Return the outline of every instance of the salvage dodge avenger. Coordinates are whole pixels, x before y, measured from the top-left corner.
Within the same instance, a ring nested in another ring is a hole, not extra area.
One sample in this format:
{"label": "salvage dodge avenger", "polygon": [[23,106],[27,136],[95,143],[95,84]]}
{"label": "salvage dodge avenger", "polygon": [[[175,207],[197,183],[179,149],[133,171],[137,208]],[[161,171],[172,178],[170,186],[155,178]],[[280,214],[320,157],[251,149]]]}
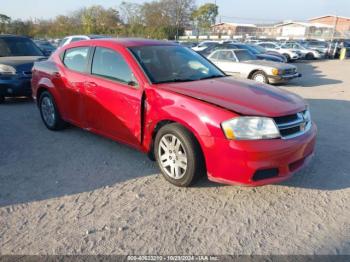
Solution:
{"label": "salvage dodge avenger", "polygon": [[124,39],[124,40],[103,39],[77,42],[68,45],[56,51],[49,60],[35,63],[32,82],[33,96],[36,100],[44,123],[50,130],[58,130],[64,128],[67,122],[93,132],[130,145],[147,153],[151,159],[156,160],[165,179],[176,186],[189,186],[201,175],[206,174],[210,180],[224,183],[257,186],[281,181],[286,179],[305,165],[313,155],[316,137],[316,125],[312,122],[308,106],[304,100],[296,95],[268,85],[247,80],[242,82],[225,75],[221,70],[200,55],[189,49],[174,43],[160,41]]}

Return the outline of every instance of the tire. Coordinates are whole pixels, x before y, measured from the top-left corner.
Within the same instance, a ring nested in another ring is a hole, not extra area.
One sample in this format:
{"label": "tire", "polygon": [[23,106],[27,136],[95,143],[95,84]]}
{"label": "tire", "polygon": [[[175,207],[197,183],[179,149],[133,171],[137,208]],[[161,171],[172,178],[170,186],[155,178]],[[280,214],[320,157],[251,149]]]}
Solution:
{"label": "tire", "polygon": [[252,74],[251,79],[257,82],[269,84],[269,81],[267,75],[266,76],[265,72],[261,71],[257,71]]}
{"label": "tire", "polygon": [[307,53],[309,54],[306,54],[305,58],[308,60],[314,60],[315,58],[313,54],[311,53]]}
{"label": "tire", "polygon": [[156,160],[164,178],[173,185],[180,187],[187,187],[193,184],[205,171],[205,162],[199,145],[193,134],[189,132],[186,128],[176,123],[172,123],[162,127],[156,135],[154,148]]}
{"label": "tire", "polygon": [[57,109],[57,107],[53,97],[48,91],[44,91],[41,95],[39,99],[39,108],[41,116],[42,119],[46,127],[50,130],[51,130],[55,131],[64,129],[66,126],[66,122],[62,120],[62,119]]}
{"label": "tire", "polygon": [[5,97],[4,96],[0,96],[0,104],[4,102],[5,101]]}
{"label": "tire", "polygon": [[289,54],[283,54],[283,56],[285,56],[287,60],[287,62],[288,64],[291,60],[291,58]]}

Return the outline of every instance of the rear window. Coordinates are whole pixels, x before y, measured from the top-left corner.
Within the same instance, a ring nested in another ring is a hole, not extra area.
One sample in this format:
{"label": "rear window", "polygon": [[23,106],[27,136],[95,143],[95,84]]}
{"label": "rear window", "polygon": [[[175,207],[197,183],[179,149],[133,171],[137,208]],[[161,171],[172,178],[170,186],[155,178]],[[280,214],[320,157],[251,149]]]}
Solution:
{"label": "rear window", "polygon": [[24,56],[43,56],[43,54],[39,48],[35,45],[33,41],[27,38],[17,37],[3,37],[5,38],[0,38],[0,57]]}
{"label": "rear window", "polygon": [[88,59],[89,47],[77,47],[75,48],[67,49],[64,56],[63,62],[67,68],[68,68],[75,71],[81,72],[85,72],[87,67],[88,61]]}

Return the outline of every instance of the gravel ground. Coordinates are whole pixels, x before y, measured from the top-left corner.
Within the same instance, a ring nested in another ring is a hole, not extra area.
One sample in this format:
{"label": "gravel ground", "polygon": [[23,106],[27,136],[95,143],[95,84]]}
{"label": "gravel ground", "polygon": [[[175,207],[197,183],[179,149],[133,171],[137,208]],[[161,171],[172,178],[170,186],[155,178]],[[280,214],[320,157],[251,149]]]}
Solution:
{"label": "gravel ground", "polygon": [[247,188],[215,184],[203,179],[194,188],[180,189],[172,186],[161,177],[154,163],[149,161],[146,156],[128,147],[73,127],[61,132],[51,132],[44,128],[36,108],[32,102],[24,100],[12,100],[0,106],[0,254],[209,254],[350,254],[350,141],[347,137],[350,133],[350,61],[325,61],[297,64],[304,77],[282,87],[300,94],[310,102],[313,116],[319,127],[319,133],[316,156],[311,164],[287,182],[256,188]]}

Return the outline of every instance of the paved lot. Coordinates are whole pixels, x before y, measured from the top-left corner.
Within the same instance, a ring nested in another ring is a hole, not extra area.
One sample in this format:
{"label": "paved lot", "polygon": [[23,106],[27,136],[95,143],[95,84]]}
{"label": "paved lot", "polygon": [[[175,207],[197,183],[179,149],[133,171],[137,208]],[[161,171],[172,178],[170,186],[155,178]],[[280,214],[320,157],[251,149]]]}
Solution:
{"label": "paved lot", "polygon": [[300,94],[310,102],[313,116],[319,127],[319,135],[315,159],[309,166],[285,183],[256,188],[247,188],[219,185],[203,180],[195,187],[187,189],[175,188],[163,180],[154,164],[143,155],[125,146],[72,127],[62,132],[50,132],[44,128],[36,108],[30,101],[12,100],[0,106],[0,254],[190,254],[350,254],[350,61],[324,61],[297,64],[305,76],[290,84],[282,87]]}

